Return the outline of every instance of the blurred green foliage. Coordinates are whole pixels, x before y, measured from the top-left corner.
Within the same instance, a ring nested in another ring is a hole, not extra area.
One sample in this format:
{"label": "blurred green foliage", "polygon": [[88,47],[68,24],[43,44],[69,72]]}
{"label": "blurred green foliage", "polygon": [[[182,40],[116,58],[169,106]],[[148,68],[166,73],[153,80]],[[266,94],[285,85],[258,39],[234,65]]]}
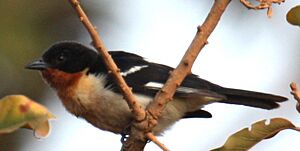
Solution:
{"label": "blurred green foliage", "polygon": [[[68,1],[56,0],[41,1],[33,0],[1,0],[0,3],[0,65],[0,98],[7,95],[16,94],[22,94],[38,101],[46,99],[40,99],[49,89],[43,81],[38,73],[24,69],[24,66],[40,56],[47,47],[55,42],[63,40],[74,40],[83,39],[83,37],[89,37],[87,32],[79,20],[71,5],[70,5]],[[28,137],[33,138],[29,131],[24,130],[8,134],[0,135],[0,151],[22,151]],[[90,18],[93,20],[95,15],[98,20],[106,20],[106,22],[114,22],[116,16],[111,16],[106,11],[111,11],[111,7],[104,5],[96,8],[95,6],[96,1],[90,0],[86,0],[84,4],[82,4]],[[112,6],[112,2],[106,1],[107,5]],[[82,33],[86,33],[86,35],[82,35]],[[88,38],[87,42],[90,42]]]}
{"label": "blurred green foliage", "polygon": [[[67,1],[55,0],[48,1],[20,0],[0,0],[0,19],[1,17],[0,26],[0,97],[11,94],[23,94],[31,97],[36,100],[43,94],[43,90],[45,90],[45,86],[37,72],[28,71],[24,69],[24,66],[35,58],[41,55],[42,51],[49,46],[50,43],[61,40],[69,39],[76,40],[78,36],[78,30],[74,28],[80,28],[82,27],[78,21],[72,9]],[[10,151],[21,150],[22,138],[23,133],[27,133],[26,132],[19,132],[7,135],[0,135],[0,151]]]}
{"label": "blurred green foliage", "polygon": [[[38,97],[41,93],[43,85],[37,73],[31,72],[24,69],[24,66],[34,58],[40,55],[43,50],[53,41],[55,41],[69,37],[68,39],[75,39],[77,35],[65,35],[63,31],[66,26],[71,23],[66,18],[71,15],[74,15],[67,1],[61,1],[57,0],[40,2],[31,0],[22,1],[12,0],[14,1],[6,0],[1,0],[0,5],[0,18],[1,16],[0,32],[0,96],[11,94],[25,94],[34,98]],[[69,25],[70,28],[74,26]],[[66,32],[69,33],[76,33],[72,32]]]}

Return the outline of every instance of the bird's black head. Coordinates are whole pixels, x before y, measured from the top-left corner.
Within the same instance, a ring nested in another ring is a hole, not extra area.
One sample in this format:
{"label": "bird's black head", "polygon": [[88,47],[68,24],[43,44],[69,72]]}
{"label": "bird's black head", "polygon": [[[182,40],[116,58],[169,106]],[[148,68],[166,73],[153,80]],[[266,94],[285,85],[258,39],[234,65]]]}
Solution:
{"label": "bird's black head", "polygon": [[97,59],[98,55],[95,51],[79,43],[75,42],[60,42],[53,45],[43,54],[42,58],[39,59],[31,63],[26,66],[27,69],[40,70],[44,70],[48,68],[56,69],[69,73],[74,73],[82,71],[87,68],[91,66]]}

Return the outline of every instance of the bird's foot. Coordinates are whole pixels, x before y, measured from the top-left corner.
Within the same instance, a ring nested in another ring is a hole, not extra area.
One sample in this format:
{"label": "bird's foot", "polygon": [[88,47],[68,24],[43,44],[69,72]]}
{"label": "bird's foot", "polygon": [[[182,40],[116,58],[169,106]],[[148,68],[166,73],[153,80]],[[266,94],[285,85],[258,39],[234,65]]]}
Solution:
{"label": "bird's foot", "polygon": [[122,138],[121,136],[121,142],[123,143],[127,141],[127,139],[129,136],[131,129],[131,124],[129,124],[122,130],[121,134]]}

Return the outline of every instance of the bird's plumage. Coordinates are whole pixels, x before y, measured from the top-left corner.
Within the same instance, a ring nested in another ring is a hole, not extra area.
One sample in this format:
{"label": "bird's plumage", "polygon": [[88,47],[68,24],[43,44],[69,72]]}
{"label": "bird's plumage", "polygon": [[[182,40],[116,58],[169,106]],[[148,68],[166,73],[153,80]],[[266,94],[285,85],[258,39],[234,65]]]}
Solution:
{"label": "bird's plumage", "polygon": [[[183,81],[181,85],[177,90],[174,97],[182,97],[188,99],[188,97],[191,97],[199,95],[209,95],[213,96],[217,98],[222,98],[221,102],[233,104],[238,104],[267,109],[275,108],[279,106],[277,102],[281,102],[287,99],[286,98],[273,95],[250,91],[225,88],[200,78],[196,75],[190,73]],[[122,51],[111,51],[110,54],[119,68],[121,69],[121,74],[135,67],[139,67],[144,66],[144,69],[137,70],[128,76],[123,76],[128,85],[133,88],[133,92],[153,96],[159,91],[161,86],[165,83],[169,76],[170,71],[174,70],[171,67],[160,64],[154,63],[150,63],[142,57],[135,54],[130,53]],[[93,67],[93,74],[106,73],[107,71],[105,67],[104,63],[100,63]],[[111,76],[109,74],[107,85],[111,86],[115,92],[119,92],[118,87]],[[160,85],[155,87],[147,86],[149,82],[160,84]],[[181,90],[185,88],[189,88],[191,90],[186,92]],[[240,102],[245,99],[247,99],[243,102]],[[206,94],[199,94],[204,92]],[[99,60],[103,59],[96,59]]]}
{"label": "bird's plumage", "polygon": [[[53,45],[45,52],[41,59],[28,65],[27,68],[41,70],[43,77],[57,92],[64,105],[71,113],[84,118],[98,128],[116,133],[122,133],[122,128],[125,129],[132,119],[129,109],[121,94],[118,86],[106,67],[100,55],[92,49],[78,43],[72,42],[62,42]],[[196,75],[190,73],[184,80],[174,95],[174,100],[167,104],[162,116],[159,120],[159,124],[154,129],[154,133],[159,134],[179,119],[184,118],[204,117],[208,118],[212,116],[210,113],[200,109],[205,105],[215,102],[243,105],[265,109],[273,109],[279,107],[279,103],[288,99],[281,96],[257,92],[222,87],[200,78]],[[170,72],[174,69],[168,66],[147,61],[142,57],[138,55],[122,51],[111,51],[110,54],[117,65],[120,69],[121,74],[136,96],[144,108],[146,107],[168,78]]]}

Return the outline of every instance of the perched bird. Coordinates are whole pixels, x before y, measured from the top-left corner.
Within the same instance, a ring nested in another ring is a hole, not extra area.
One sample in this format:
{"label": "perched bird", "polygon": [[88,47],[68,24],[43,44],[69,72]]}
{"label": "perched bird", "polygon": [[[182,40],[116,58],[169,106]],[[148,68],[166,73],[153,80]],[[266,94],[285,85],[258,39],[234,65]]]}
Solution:
{"label": "perched bird", "polygon": [[[84,118],[94,126],[104,130],[119,134],[124,134],[124,129],[129,126],[133,118],[129,108],[112,76],[108,71],[100,55],[94,50],[76,42],[58,42],[50,47],[41,58],[27,65],[26,68],[41,71],[42,77],[57,93],[63,104],[67,110],[76,116]],[[166,107],[153,130],[154,135],[159,135],[177,121],[183,118],[191,118],[198,117],[209,118],[212,116],[209,112],[200,109],[205,105],[216,102],[242,105],[264,109],[273,109],[279,107],[279,102],[287,101],[287,98],[281,96],[243,90],[222,87],[200,78],[197,75],[189,74],[177,89],[173,101],[169,102]],[[134,93],[141,105],[145,108],[152,100],[154,96],[161,88],[166,81],[172,68],[168,66],[147,61],[138,55],[121,51],[109,51],[110,54],[119,68],[121,74]]]}

